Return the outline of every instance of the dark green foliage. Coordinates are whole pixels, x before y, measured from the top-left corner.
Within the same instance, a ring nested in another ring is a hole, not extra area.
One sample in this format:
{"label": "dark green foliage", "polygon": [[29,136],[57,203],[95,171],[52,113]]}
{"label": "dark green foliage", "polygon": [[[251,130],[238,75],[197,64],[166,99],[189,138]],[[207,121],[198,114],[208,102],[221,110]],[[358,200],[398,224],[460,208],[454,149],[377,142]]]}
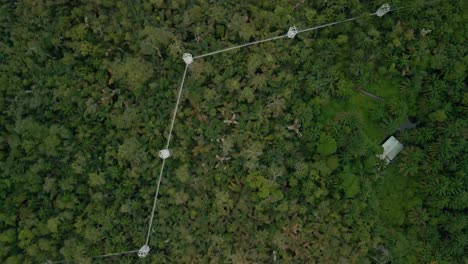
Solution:
{"label": "dark green foliage", "polygon": [[[298,35],[294,40],[283,39],[199,59],[190,66],[171,145],[174,154],[167,162],[150,239],[151,255],[140,263],[274,263],[334,263],[466,263],[467,233],[467,125],[468,95],[466,87],[466,0],[425,2],[419,0],[391,2],[396,7],[409,7],[382,17],[365,17],[356,21]],[[161,162],[157,153],[164,145],[183,67],[181,56],[186,51],[194,55],[284,33],[289,26],[308,27],[374,12],[380,4],[369,1],[199,1],[128,0],[63,1],[2,1],[0,5],[0,200],[0,263],[38,263],[47,260],[78,259],[80,263],[136,263],[136,256],[93,260],[89,256],[140,248],[144,241]],[[386,168],[375,156],[381,152],[380,141],[393,132],[409,117],[420,122],[417,128],[396,134],[406,147]],[[380,102],[359,92],[363,89],[384,99]]]}

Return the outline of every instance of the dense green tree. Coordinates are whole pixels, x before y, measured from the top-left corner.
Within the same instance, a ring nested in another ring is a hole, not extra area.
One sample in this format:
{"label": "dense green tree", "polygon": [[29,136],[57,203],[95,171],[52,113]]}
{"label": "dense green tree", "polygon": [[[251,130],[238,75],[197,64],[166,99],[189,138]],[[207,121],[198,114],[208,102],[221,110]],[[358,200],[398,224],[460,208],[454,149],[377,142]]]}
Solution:
{"label": "dense green tree", "polygon": [[[406,7],[381,17],[365,16],[358,20],[297,35],[294,39],[276,40],[195,60],[190,65],[170,147],[173,155],[166,163],[150,240],[151,254],[141,263],[466,263],[467,151],[466,135],[468,100],[466,89],[466,2],[461,0],[426,2],[417,0],[391,2],[392,8]],[[49,260],[76,259],[81,263],[136,263],[136,255],[107,259],[91,259],[92,256],[135,249],[143,245],[161,164],[158,152],[164,146],[184,64],[180,57],[185,51],[195,55],[285,33],[291,25],[305,28],[374,12],[380,4],[367,1],[130,1],[41,1],[24,0],[0,2],[0,199],[0,263],[34,263]],[[391,164],[378,163],[381,141],[394,132],[406,147]],[[419,123],[415,129],[400,129],[407,117]]]}

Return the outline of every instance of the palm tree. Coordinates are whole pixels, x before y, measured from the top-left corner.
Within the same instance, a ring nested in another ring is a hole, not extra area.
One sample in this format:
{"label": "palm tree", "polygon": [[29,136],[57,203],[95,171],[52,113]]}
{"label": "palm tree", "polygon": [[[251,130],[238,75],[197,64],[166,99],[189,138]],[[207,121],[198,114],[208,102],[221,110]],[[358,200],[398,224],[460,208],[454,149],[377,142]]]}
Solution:
{"label": "palm tree", "polygon": [[410,146],[404,150],[401,156],[401,161],[399,165],[400,172],[401,172],[406,176],[414,176],[419,170],[420,163],[424,160],[424,154],[420,149],[416,147]]}

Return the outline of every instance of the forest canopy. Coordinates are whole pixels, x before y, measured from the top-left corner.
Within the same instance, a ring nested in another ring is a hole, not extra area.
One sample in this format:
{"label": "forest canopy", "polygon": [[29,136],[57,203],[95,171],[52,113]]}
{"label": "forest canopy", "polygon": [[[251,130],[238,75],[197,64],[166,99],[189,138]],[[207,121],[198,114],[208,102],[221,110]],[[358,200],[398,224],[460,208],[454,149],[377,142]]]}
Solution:
{"label": "forest canopy", "polygon": [[[190,65],[170,147],[173,155],[167,159],[150,239],[151,253],[143,260],[134,254],[115,258],[89,258],[97,255],[139,249],[144,243],[161,163],[158,153],[164,147],[183,69],[182,53],[199,54],[283,34],[293,25],[301,29],[372,13],[385,1],[314,1],[292,0],[273,1],[111,0],[0,0],[0,200],[0,262],[8,264],[69,260],[85,263],[417,263],[445,264],[467,262],[468,150],[467,141],[468,92],[466,87],[468,2],[461,0],[442,1],[398,0],[389,3],[393,8],[405,7],[382,17],[365,16],[355,21],[300,34],[293,39],[285,38],[194,60]],[[394,134],[405,147],[389,165],[377,159],[383,140]]]}

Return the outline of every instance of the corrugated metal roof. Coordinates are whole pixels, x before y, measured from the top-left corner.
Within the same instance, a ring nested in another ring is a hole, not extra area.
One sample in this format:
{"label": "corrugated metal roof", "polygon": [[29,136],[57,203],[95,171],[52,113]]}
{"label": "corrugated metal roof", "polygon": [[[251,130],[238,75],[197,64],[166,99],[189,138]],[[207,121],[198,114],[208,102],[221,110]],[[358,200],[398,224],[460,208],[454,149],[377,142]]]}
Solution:
{"label": "corrugated metal roof", "polygon": [[403,145],[393,136],[391,136],[382,146],[384,149],[384,153],[379,156],[380,158],[381,159],[383,160],[386,159],[388,163],[389,162],[395,158],[398,154],[398,153],[402,151],[403,147]]}

